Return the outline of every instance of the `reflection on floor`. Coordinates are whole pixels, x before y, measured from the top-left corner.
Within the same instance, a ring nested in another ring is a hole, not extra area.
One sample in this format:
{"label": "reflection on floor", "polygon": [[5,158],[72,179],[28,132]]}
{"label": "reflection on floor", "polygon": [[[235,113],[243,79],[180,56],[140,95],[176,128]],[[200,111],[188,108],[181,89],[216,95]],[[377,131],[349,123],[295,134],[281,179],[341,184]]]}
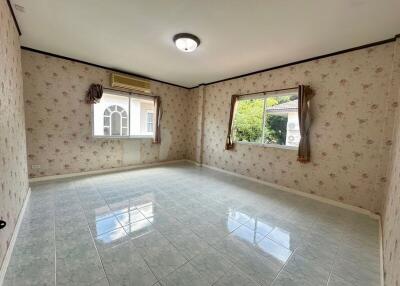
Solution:
{"label": "reflection on floor", "polygon": [[5,285],[237,285],[375,285],[379,285],[379,266],[378,223],[368,217],[274,189],[235,177],[186,164],[176,164],[167,166],[47,183],[34,186],[5,279]]}

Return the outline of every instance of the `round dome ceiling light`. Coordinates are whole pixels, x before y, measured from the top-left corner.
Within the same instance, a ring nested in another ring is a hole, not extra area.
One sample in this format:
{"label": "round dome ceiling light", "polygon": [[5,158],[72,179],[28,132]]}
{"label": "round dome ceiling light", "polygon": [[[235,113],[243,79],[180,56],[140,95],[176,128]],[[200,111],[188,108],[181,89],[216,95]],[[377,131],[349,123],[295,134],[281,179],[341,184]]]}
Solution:
{"label": "round dome ceiling light", "polygon": [[176,34],[173,38],[173,40],[175,44],[178,49],[184,52],[193,52],[200,44],[200,39],[196,36],[192,34],[186,33],[178,33],[180,34]]}

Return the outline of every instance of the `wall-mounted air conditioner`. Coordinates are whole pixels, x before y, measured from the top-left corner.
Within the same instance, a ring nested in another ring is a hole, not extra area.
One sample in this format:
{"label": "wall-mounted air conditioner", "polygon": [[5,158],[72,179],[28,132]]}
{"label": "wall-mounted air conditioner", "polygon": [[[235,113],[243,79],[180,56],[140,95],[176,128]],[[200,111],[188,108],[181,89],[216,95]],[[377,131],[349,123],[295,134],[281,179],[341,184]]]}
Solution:
{"label": "wall-mounted air conditioner", "polygon": [[112,74],[111,77],[111,86],[113,87],[127,89],[135,91],[137,91],[145,93],[149,93],[151,92],[150,85],[150,81],[139,78],[128,76],[116,74]]}

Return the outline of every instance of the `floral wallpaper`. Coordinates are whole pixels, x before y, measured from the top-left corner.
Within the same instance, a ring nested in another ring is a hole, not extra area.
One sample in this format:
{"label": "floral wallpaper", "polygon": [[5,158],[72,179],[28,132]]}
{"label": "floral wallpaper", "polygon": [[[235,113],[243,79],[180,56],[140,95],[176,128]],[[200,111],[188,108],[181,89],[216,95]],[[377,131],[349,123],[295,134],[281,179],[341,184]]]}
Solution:
{"label": "floral wallpaper", "polygon": [[7,221],[7,226],[0,231],[0,266],[1,266],[10,242],[19,214],[27,193],[28,185],[25,128],[23,99],[22,78],[20,47],[19,36],[8,7],[6,1],[0,1],[0,219]]}
{"label": "floral wallpaper", "polygon": [[[400,122],[400,112],[397,112],[395,119],[396,124],[394,134],[393,146],[391,156],[390,167],[388,173],[388,181],[386,195],[384,202],[382,213],[383,236],[385,285],[390,286],[396,286],[400,285],[400,229]],[[400,38],[398,38],[396,42],[394,68],[390,92],[393,92],[400,100]]]}
{"label": "floral wallpaper", "polygon": [[[393,116],[398,106],[398,99],[388,91],[392,70],[394,43],[386,44],[252,75],[204,86],[204,101],[203,112],[204,122],[202,146],[188,146],[188,158],[199,161],[193,150],[202,149],[202,163],[237,173],[356,206],[376,212],[380,211],[382,195],[386,180],[386,166],[392,142]],[[312,163],[301,164],[296,161],[297,151],[245,144],[237,144],[233,151],[224,151],[231,96],[235,93],[244,93],[293,87],[301,84],[309,85],[314,89],[316,96],[312,99],[311,110],[314,118],[311,133]],[[196,127],[195,133],[199,132],[198,123],[199,112],[191,112],[189,124]],[[190,98],[191,110],[198,110],[199,100]],[[197,91],[192,91],[192,97]]]}
{"label": "floral wallpaper", "polygon": [[[153,144],[151,139],[96,139],[92,137],[91,116],[91,105],[85,103],[85,95],[91,83],[100,83],[107,87],[110,83],[110,77],[111,71],[22,49],[22,62],[24,86],[29,177],[37,177],[111,168],[169,160],[182,159],[186,157],[187,101],[187,89],[157,82],[151,82],[152,94],[161,96],[163,109],[163,115],[161,123],[161,145]],[[40,165],[40,168],[32,168],[32,165]]]}
{"label": "floral wallpaper", "polygon": [[190,120],[188,120],[187,149],[187,158],[193,161],[201,163],[202,161],[202,155],[203,125],[203,116],[204,86],[198,88],[190,89],[188,92],[189,103],[188,104],[188,113],[190,117]]}

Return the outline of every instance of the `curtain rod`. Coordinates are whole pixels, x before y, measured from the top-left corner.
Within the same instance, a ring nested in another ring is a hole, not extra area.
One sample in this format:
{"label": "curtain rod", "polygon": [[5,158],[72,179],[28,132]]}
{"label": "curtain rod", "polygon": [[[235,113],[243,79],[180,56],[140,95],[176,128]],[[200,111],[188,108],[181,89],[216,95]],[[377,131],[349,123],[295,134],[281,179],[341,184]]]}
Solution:
{"label": "curtain rod", "polygon": [[298,89],[298,86],[295,87],[285,88],[284,89],[270,90],[256,92],[243,94],[235,94],[233,95],[241,96],[245,96],[259,94],[264,94],[276,92],[290,90]]}
{"label": "curtain rod", "polygon": [[135,94],[144,96],[155,97],[154,95],[147,93],[138,92],[128,91],[117,89],[105,87],[103,87],[103,90],[108,90],[117,92],[126,93],[130,95],[134,95]]}

